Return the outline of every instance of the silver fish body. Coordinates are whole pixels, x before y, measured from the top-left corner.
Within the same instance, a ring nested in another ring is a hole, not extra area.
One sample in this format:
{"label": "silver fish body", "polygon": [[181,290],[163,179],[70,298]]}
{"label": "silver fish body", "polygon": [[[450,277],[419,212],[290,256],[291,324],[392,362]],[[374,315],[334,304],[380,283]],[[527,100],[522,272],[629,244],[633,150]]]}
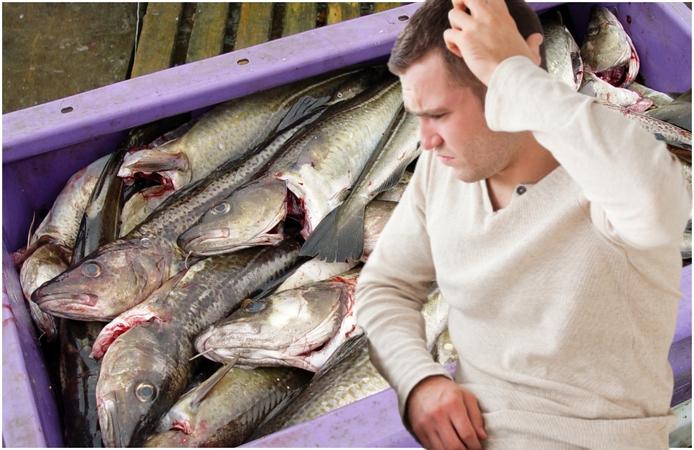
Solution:
{"label": "silver fish body", "polygon": [[555,78],[565,83],[576,91],[581,85],[583,77],[583,62],[580,55],[580,49],[567,28],[560,21],[553,21],[543,24],[545,51],[548,72]]}
{"label": "silver fish body", "polygon": [[197,351],[213,360],[224,363],[238,358],[237,366],[250,368],[263,366],[284,365],[296,367],[315,372],[320,367],[311,356],[312,351],[323,345],[337,334],[349,309],[353,304],[354,283],[327,280],[276,293],[267,297],[250,302],[223,321],[211,326],[199,335],[195,343]]}
{"label": "silver fish body", "polygon": [[24,261],[20,270],[20,283],[29,307],[30,314],[35,323],[49,342],[55,340],[58,335],[57,325],[53,315],[43,312],[40,308],[31,298],[32,293],[43,284],[59,275],[68,268],[71,255],[70,249],[66,249],[60,245],[52,243],[47,243],[39,248]]}
{"label": "silver fish body", "polygon": [[377,200],[373,200],[366,205],[364,212],[364,239],[363,252],[360,259],[363,262],[367,262],[368,258],[375,248],[377,242],[385,226],[389,220],[397,204],[396,202]]}
{"label": "silver fish body", "polygon": [[374,200],[386,201],[395,202],[399,202],[404,192],[412,177],[412,172],[406,170],[397,185],[377,195]]}
{"label": "silver fish body", "polygon": [[[312,375],[302,370],[284,367],[265,367],[249,370],[223,367],[211,378],[220,378],[216,380],[209,380],[179,399],[160,421],[157,431],[145,442],[144,447],[235,447],[243,443],[268,414],[279,404],[308,382]],[[206,386],[210,381],[214,383],[213,387]]]}
{"label": "silver fish body", "polygon": [[377,84],[354,99],[340,114],[336,115],[330,126],[324,126],[306,142],[303,150],[296,164],[276,175],[277,179],[285,181],[289,190],[299,199],[303,209],[305,224],[301,234],[306,238],[323,218],[346,198],[347,192],[354,185],[402,103],[402,99],[398,80],[389,78]]}
{"label": "silver fish body", "polygon": [[418,131],[419,121],[416,116],[401,110],[387,136],[378,150],[355,184],[346,200],[332,211],[319,223],[302,248],[302,255],[315,256],[328,262],[360,259],[364,250],[364,211],[368,203],[378,194],[396,185],[407,167],[421,152],[418,140]]}

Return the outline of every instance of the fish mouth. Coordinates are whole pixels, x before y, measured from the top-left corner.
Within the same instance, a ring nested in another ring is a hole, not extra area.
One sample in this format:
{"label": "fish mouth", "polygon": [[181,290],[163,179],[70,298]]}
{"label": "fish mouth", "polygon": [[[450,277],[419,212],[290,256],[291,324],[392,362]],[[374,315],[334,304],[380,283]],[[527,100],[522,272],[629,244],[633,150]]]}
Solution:
{"label": "fish mouth", "polygon": [[[209,256],[218,253],[222,246],[219,241],[229,238],[231,234],[229,227],[221,227],[212,229],[205,231],[196,230],[193,228],[185,232],[179,236],[177,245],[187,253],[191,252],[195,255]],[[215,244],[213,248],[213,252],[208,253],[211,243]],[[229,248],[225,246],[224,248]]]}
{"label": "fish mouth", "polygon": [[58,304],[77,303],[83,306],[95,306],[98,302],[99,298],[96,294],[88,293],[73,294],[61,293],[54,293],[50,294],[35,295],[34,302],[39,305],[44,305],[48,303],[53,304]]}
{"label": "fish mouth", "polygon": [[101,429],[104,444],[109,447],[124,447],[123,443],[128,441],[123,439],[122,432],[119,425],[120,421],[118,411],[118,395],[113,391],[104,395],[98,405],[99,424]]}

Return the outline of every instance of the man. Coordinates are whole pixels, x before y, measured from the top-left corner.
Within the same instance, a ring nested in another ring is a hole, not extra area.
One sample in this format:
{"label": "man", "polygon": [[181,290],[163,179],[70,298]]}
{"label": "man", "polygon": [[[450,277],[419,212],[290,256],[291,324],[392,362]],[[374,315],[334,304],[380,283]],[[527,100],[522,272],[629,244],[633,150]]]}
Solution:
{"label": "man", "polygon": [[[423,149],[412,180],[362,272],[357,290],[357,318],[369,337],[372,361],[397,392],[403,421],[426,448],[513,448],[528,449],[597,448],[667,448],[668,433],[677,421],[669,407],[674,382],[667,357],[675,329],[681,261],[679,243],[691,209],[691,191],[679,165],[663,143],[624,118],[557,81],[540,68],[542,32],[535,14],[520,0],[429,0],[415,12],[396,42],[388,67],[401,78],[405,107],[420,118],[420,138]],[[420,309],[434,278],[450,305],[449,332],[460,357],[454,379],[427,353]]]}

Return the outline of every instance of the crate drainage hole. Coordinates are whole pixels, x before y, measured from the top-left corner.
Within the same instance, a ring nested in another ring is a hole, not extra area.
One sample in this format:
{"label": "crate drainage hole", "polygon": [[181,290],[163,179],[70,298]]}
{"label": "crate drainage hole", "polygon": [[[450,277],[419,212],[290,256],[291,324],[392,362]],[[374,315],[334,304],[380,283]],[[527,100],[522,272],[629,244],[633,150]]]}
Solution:
{"label": "crate drainage hole", "polygon": [[239,61],[238,59],[237,64],[241,66],[245,65],[249,63],[249,60],[245,58],[240,60]]}
{"label": "crate drainage hole", "polygon": [[400,21],[407,21],[409,18],[409,16],[405,15],[401,15],[403,16],[399,16],[398,19]]}
{"label": "crate drainage hole", "polygon": [[64,107],[66,108],[62,108],[60,112],[64,114],[72,112],[75,109],[72,107]]}

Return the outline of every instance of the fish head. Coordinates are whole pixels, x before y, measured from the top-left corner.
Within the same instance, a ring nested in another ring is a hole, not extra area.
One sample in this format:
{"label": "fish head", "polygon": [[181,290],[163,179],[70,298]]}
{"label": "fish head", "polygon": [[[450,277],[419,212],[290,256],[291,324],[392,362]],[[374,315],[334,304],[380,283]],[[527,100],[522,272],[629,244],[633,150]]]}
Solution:
{"label": "fish head", "polygon": [[53,315],[70,319],[107,321],[144,300],[169,277],[172,254],[152,239],[144,237],[139,239],[118,240],[102,247],[79,263],[43,285],[32,294],[32,299],[44,311]]}
{"label": "fish head", "polygon": [[[219,362],[224,362],[236,356],[240,357],[239,362],[244,364],[271,359],[281,360],[285,358],[300,355],[319,347],[335,334],[344,316],[347,291],[345,284],[336,282],[320,282],[294,289],[286,290],[261,299],[244,301],[239,309],[223,321],[209,328],[199,335],[194,345],[198,351]],[[208,355],[215,353],[219,359]]]}
{"label": "fish head", "polygon": [[237,190],[230,196],[212,206],[201,218],[198,223],[182,234],[178,240],[178,245],[187,253],[204,256],[225,253],[259,245],[275,245],[284,239],[284,234],[276,228],[285,218],[287,210],[287,191],[286,184],[280,181],[273,180],[268,182],[251,183]]}
{"label": "fish head", "polygon": [[185,351],[177,334],[157,324],[147,324],[130,329],[114,341],[102,361],[99,378],[96,389],[96,400],[100,427],[105,445],[113,447],[140,446],[155,429],[159,420],[173,404],[185,386],[189,371],[182,370],[191,351]]}
{"label": "fish head", "polygon": [[616,17],[605,7],[594,5],[591,10],[591,16],[586,31],[584,42],[581,48],[581,56],[586,67],[591,71],[597,73],[613,69],[628,64],[631,56],[631,40]]}
{"label": "fish head", "polygon": [[145,178],[154,180],[163,185],[170,186],[176,191],[191,181],[192,177],[191,163],[185,153],[180,150],[179,141],[172,141],[160,146],[150,149],[138,149],[132,150],[125,155],[118,176],[124,179],[126,183],[131,184],[136,178]]}

